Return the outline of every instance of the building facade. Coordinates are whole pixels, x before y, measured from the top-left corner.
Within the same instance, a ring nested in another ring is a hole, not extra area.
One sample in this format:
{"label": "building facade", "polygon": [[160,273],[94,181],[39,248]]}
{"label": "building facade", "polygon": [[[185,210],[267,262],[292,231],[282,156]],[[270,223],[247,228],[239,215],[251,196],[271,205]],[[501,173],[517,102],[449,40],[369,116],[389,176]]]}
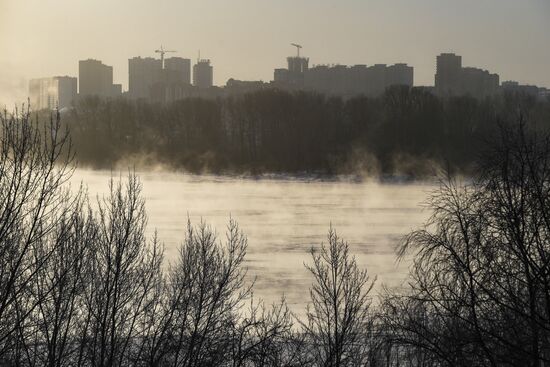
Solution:
{"label": "building facade", "polygon": [[414,72],[413,67],[409,66],[404,63],[399,63],[387,67],[386,74],[386,84],[389,86],[399,85],[412,87],[414,83]]}
{"label": "building facade", "polygon": [[482,69],[470,67],[466,67],[462,69],[458,91],[458,94],[463,95],[469,95],[479,99],[491,96],[497,94],[499,91],[499,76]]}
{"label": "building facade", "polygon": [[149,57],[145,58],[135,57],[128,60],[129,80],[129,87],[128,94],[131,98],[138,99],[149,99],[151,96],[151,87],[156,83],[160,81],[162,69],[162,65],[161,60]]}
{"label": "building facade", "polygon": [[319,65],[308,69],[304,74],[304,89],[330,95],[334,95],[346,97],[352,97],[356,95],[378,96],[383,93],[389,86],[396,85],[413,86],[413,68],[405,64],[397,64],[390,66],[383,64],[378,64],[368,67],[365,65],[356,65],[352,66],[338,65],[329,66],[325,65]]}
{"label": "building facade", "polygon": [[476,98],[483,98],[497,94],[499,91],[499,76],[482,69],[471,67],[462,67],[462,57],[451,53],[444,53],[436,57],[435,92],[438,96],[447,97],[462,95],[469,95]]}
{"label": "building facade", "polygon": [[309,68],[309,58],[297,56],[287,57],[287,69],[279,68],[274,70],[274,83],[280,87],[303,88],[305,80],[305,75]]}
{"label": "building facade", "polygon": [[113,67],[111,66],[104,65],[101,61],[92,59],[79,61],[79,96],[86,96],[115,97],[120,90],[119,86],[113,84]]}
{"label": "building facade", "polygon": [[362,64],[353,66],[339,65],[315,65],[309,68],[309,58],[297,56],[287,57],[287,69],[279,68],[274,70],[274,76],[273,85],[279,88],[294,90],[307,90],[329,95],[348,97],[359,95],[377,96],[381,94],[391,85],[398,85],[413,86],[413,68],[403,63],[388,66],[384,64],[376,64],[368,67]]}
{"label": "building facade", "polygon": [[435,92],[440,95],[452,95],[456,94],[459,88],[459,84],[462,68],[462,57],[454,54],[455,53],[444,53],[436,56]]}
{"label": "building facade", "polygon": [[31,107],[36,110],[47,109],[53,110],[57,108],[61,109],[70,107],[77,97],[77,78],[66,76],[57,76],[55,77],[47,78],[31,79],[29,83],[29,97]]}
{"label": "building facade", "polygon": [[171,83],[182,83],[187,85],[191,84],[191,60],[179,57],[172,57],[164,60],[164,81]]}
{"label": "building facade", "polygon": [[540,92],[541,88],[533,85],[523,85],[516,81],[504,81],[501,85],[501,89],[506,92],[509,92],[529,95],[534,96],[538,96]]}
{"label": "building facade", "polygon": [[209,88],[213,86],[213,68],[211,64],[210,65],[210,60],[204,59],[199,59],[193,67],[193,85],[199,88]]}

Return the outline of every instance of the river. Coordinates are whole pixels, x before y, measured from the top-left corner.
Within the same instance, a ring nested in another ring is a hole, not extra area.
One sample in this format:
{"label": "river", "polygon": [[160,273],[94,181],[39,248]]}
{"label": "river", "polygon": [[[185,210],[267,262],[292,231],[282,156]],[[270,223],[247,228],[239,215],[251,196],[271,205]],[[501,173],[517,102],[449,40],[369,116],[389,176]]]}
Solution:
{"label": "river", "polygon": [[[264,178],[260,179],[159,172],[140,172],[148,217],[148,236],[156,229],[160,240],[165,244],[165,262],[173,261],[177,255],[177,247],[182,242],[188,217],[195,225],[202,220],[215,228],[221,240],[225,239],[225,229],[230,216],[235,219],[248,238],[247,268],[249,280],[255,279],[254,297],[264,299],[267,303],[276,302],[284,295],[294,312],[301,313],[309,298],[308,290],[312,280],[303,263],[310,261],[309,249],[325,241],[330,225],[347,241],[360,266],[367,267],[372,278],[377,277],[375,294],[382,285],[399,286],[406,278],[408,262],[396,262],[395,249],[403,235],[422,225],[430,213],[422,205],[434,187],[432,183],[399,183],[357,182],[346,180],[322,180],[283,178]],[[72,179],[72,185],[82,182],[86,185],[91,196],[107,194],[110,171],[77,170]],[[121,173],[115,173],[117,179]]]}

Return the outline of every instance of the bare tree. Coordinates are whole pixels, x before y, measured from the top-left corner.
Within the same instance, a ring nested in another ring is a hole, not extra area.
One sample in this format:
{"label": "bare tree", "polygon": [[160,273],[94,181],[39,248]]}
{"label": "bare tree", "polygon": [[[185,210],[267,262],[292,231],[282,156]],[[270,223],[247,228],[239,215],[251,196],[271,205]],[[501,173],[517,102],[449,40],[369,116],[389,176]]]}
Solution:
{"label": "bare tree", "polygon": [[372,289],[374,282],[370,280],[366,270],[360,270],[354,257],[349,254],[349,245],[339,238],[335,231],[331,228],[328,234],[328,245],[322,244],[319,251],[311,250],[313,265],[305,265],[314,278],[314,284],[310,290],[311,302],[306,312],[307,320],[301,323],[311,345],[311,351],[315,365],[336,367],[341,366],[352,366],[359,365],[365,362],[367,355],[365,336],[369,327],[369,313],[370,301],[368,295]]}
{"label": "bare tree", "polygon": [[460,343],[454,343],[463,336],[465,330],[459,322],[450,323],[445,316],[431,311],[429,307],[424,300],[402,295],[392,290],[383,295],[381,303],[378,308],[376,331],[373,339],[374,343],[369,353],[370,365],[387,367],[396,366],[403,366],[432,367],[444,365],[459,365],[464,358]]}
{"label": "bare tree", "polygon": [[280,303],[267,308],[263,302],[255,302],[251,299],[249,309],[237,320],[237,324],[231,328],[231,366],[235,367],[248,366],[293,366],[298,360],[296,351],[290,349],[290,343],[294,337],[292,316],[283,297]]}
{"label": "bare tree", "polygon": [[86,197],[82,198],[72,209],[70,213],[64,213],[63,217],[55,218],[56,224],[55,230],[47,236],[41,238],[40,252],[33,254],[37,258],[48,258],[42,267],[36,271],[36,275],[30,285],[29,299],[33,299],[37,305],[36,309],[29,317],[30,324],[33,326],[26,338],[22,338],[22,342],[25,348],[25,363],[30,366],[44,366],[57,367],[74,365],[75,356],[78,349],[75,341],[78,335],[79,317],[83,305],[83,291],[85,283],[89,280],[84,271],[85,265],[91,256],[90,246],[96,238],[97,230],[91,211],[87,206]]}
{"label": "bare tree", "polygon": [[218,243],[215,234],[209,227],[202,223],[195,229],[189,222],[185,241],[181,247],[179,259],[171,268],[169,276],[170,311],[168,336],[170,351],[167,358],[171,366],[201,366],[218,365],[227,360],[229,353],[231,328],[243,302],[250,294],[251,285],[245,285],[246,268],[242,267],[247,247],[247,240],[234,220],[230,220],[227,231],[225,244]]}
{"label": "bare tree", "polygon": [[441,364],[452,366],[488,365],[539,366],[550,362],[550,238],[550,160],[550,138],[546,135],[538,135],[529,130],[522,119],[516,126],[502,126],[499,141],[490,147],[479,162],[479,174],[470,183],[461,183],[449,177],[441,182],[441,188],[431,197],[430,206],[435,212],[425,228],[412,233],[403,246],[402,251],[414,251],[410,294],[389,300],[385,313],[387,326],[394,334],[394,341],[416,348],[421,348]]}
{"label": "bare tree", "polygon": [[189,221],[186,238],[180,249],[179,259],[171,267],[166,281],[159,282],[155,292],[155,301],[145,313],[142,336],[137,343],[136,365],[151,366],[171,365],[178,366],[291,366],[300,353],[297,348],[288,348],[290,340],[294,340],[292,317],[283,298],[280,304],[266,308],[262,301],[255,302],[250,298],[250,308],[245,308],[245,300],[250,297],[252,284],[245,283],[246,269],[242,265],[246,253],[247,241],[234,220],[230,220],[225,243],[218,242],[214,231],[204,223],[194,228]]}
{"label": "bare tree", "polygon": [[120,183],[115,185],[111,180],[109,196],[99,201],[97,218],[98,234],[93,244],[92,255],[85,270],[88,274],[85,291],[85,312],[80,343],[81,350],[78,360],[78,365],[107,366],[122,366],[129,362],[134,341],[142,337],[137,333],[146,309],[154,302],[154,290],[160,276],[163,253],[162,248],[155,239],[149,246],[145,237],[146,217],[143,200],[140,195],[141,185],[136,176],[130,173],[125,187]]}
{"label": "bare tree", "polygon": [[[57,229],[56,220],[70,213],[73,200],[63,186],[72,173],[72,155],[67,130],[62,130],[59,115],[52,116],[48,124],[42,125],[33,120],[29,109],[9,115],[5,111],[0,117],[0,302],[0,364],[16,363],[22,356],[18,353],[24,350],[20,340],[32,331],[29,316],[34,313],[43,298],[32,296],[32,289],[37,275],[55,252],[56,246],[47,246],[45,239]],[[45,297],[51,290],[45,289],[41,295]]]}
{"label": "bare tree", "polygon": [[151,367],[162,366],[166,363],[166,356],[169,349],[168,342],[168,333],[170,329],[170,321],[173,314],[173,309],[170,303],[170,294],[165,272],[160,272],[153,280],[148,296],[148,301],[143,314],[136,327],[136,335],[139,335],[133,341],[133,346],[130,357],[130,365]]}

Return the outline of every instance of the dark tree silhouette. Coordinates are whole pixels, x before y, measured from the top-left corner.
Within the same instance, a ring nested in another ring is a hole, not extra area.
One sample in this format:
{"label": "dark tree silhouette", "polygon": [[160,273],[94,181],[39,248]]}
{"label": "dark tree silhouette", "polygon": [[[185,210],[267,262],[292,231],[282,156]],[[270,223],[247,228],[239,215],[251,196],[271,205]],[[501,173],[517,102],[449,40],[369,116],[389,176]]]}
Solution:
{"label": "dark tree silhouette", "polygon": [[60,245],[56,240],[57,235],[63,237],[64,233],[58,233],[57,220],[61,218],[70,217],[74,202],[63,186],[72,172],[71,164],[72,156],[68,133],[62,130],[59,115],[51,116],[49,123],[43,129],[32,118],[28,108],[10,115],[5,112],[0,116],[0,297],[0,363],[5,364],[7,360],[18,361],[25,349],[24,341],[35,332],[31,318],[41,304],[44,297],[48,297],[57,281],[51,282],[48,287],[40,289],[41,294],[36,294],[36,278],[48,265]]}
{"label": "dark tree silhouette", "polygon": [[366,270],[359,270],[354,257],[349,254],[349,245],[338,237],[332,228],[328,235],[328,245],[322,244],[319,252],[312,248],[313,265],[305,265],[315,279],[310,291],[311,303],[306,312],[307,319],[301,323],[311,345],[312,360],[316,366],[328,366],[335,367],[360,365],[366,362],[367,356],[367,341],[365,337],[370,326],[369,312],[370,302],[368,295],[375,283],[370,281]]}
{"label": "dark tree silhouette", "polygon": [[532,123],[548,130],[550,118],[550,100],[537,100],[527,96],[506,94],[481,101],[467,95],[443,100],[420,88],[392,87],[379,97],[357,97],[345,100],[306,92],[289,92],[271,89],[218,100],[191,98],[165,105],[121,100],[82,99],[63,119],[71,127],[80,163],[94,167],[109,168],[120,162],[124,165],[131,163],[153,166],[159,164],[195,172],[233,173],[354,174],[373,173],[418,176],[434,175],[434,166],[440,166],[471,175],[473,164],[484,146],[484,142],[498,131],[497,118],[510,119],[519,107],[529,113]]}
{"label": "dark tree silhouette", "polygon": [[440,189],[431,197],[430,207],[435,211],[426,228],[412,233],[405,242],[401,251],[414,250],[410,295],[387,297],[383,310],[383,319],[392,343],[423,350],[435,365],[463,366],[484,365],[538,366],[549,363],[550,341],[549,233],[550,191],[550,140],[548,135],[532,133],[521,118],[518,125],[502,125],[499,141],[488,148],[479,163],[479,172],[471,182],[460,182],[450,177],[442,181]]}
{"label": "dark tree silhouette", "polygon": [[97,228],[83,197],[72,207],[70,212],[65,212],[62,217],[52,219],[56,221],[55,230],[39,239],[41,252],[36,251],[34,257],[48,259],[35,273],[30,287],[32,291],[29,297],[37,305],[35,310],[29,317],[30,330],[25,333],[26,337],[22,338],[22,343],[25,349],[25,357],[26,365],[58,367],[72,365],[78,350],[75,340],[79,337],[79,316],[84,306],[83,299],[83,289],[89,280],[85,270],[86,263],[92,255],[89,244],[94,242],[97,234]]}
{"label": "dark tree silhouette", "polygon": [[141,185],[136,176],[132,174],[128,178],[126,187],[111,181],[109,196],[98,200],[97,223],[97,234],[91,248],[92,252],[84,270],[89,275],[84,290],[84,310],[81,340],[81,353],[78,359],[79,364],[98,366],[122,366],[129,363],[134,341],[143,337],[138,334],[140,322],[149,308],[155,301],[155,289],[160,276],[163,253],[162,246],[154,239],[149,246],[145,237],[146,215],[143,200],[140,195]]}

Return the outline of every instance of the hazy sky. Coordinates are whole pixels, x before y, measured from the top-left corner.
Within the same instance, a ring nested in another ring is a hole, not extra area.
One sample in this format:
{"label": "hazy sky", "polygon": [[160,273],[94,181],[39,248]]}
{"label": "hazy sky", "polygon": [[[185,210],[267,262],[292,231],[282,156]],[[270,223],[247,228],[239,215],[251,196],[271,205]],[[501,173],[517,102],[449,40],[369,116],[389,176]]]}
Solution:
{"label": "hazy sky", "polygon": [[432,85],[437,53],[452,51],[463,55],[463,65],[481,67],[500,74],[502,80],[513,80],[550,87],[550,0],[290,0],[0,0],[0,105],[9,104],[26,98],[28,78],[58,75],[78,76],[78,59],[96,58],[114,67],[114,79],[127,90],[128,58],[134,56],[154,56],[154,50],[162,44],[167,48],[177,50],[177,56],[195,59],[200,48],[202,57],[212,59],[215,83],[221,85],[229,78],[271,81],[274,68],[286,66],[285,57],[295,53],[290,42],[303,44],[303,54],[310,57],[310,64],[338,63],[343,64],[365,64],[406,62],[415,67],[415,85]]}

